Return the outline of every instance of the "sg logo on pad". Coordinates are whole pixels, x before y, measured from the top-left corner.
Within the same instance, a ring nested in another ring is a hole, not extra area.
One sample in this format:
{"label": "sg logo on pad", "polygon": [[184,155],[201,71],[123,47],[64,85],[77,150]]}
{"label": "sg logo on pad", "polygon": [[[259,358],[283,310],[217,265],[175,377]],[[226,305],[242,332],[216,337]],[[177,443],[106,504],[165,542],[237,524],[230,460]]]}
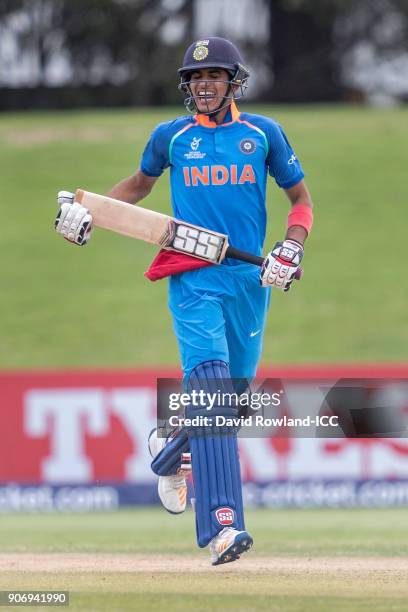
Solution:
{"label": "sg logo on pad", "polygon": [[233,524],[234,520],[234,512],[231,508],[225,507],[223,507],[218,509],[215,513],[216,518],[219,524],[224,526]]}

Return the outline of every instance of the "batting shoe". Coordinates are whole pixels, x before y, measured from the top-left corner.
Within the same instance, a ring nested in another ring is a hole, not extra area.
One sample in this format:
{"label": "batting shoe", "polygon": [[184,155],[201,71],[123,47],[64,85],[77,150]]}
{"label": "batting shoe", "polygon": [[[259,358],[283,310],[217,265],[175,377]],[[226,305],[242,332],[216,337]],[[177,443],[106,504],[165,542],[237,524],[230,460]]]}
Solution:
{"label": "batting shoe", "polygon": [[212,539],[209,545],[211,556],[211,561],[213,566],[231,562],[239,559],[241,554],[249,550],[253,544],[253,540],[247,531],[239,531],[230,527],[226,527]]}
{"label": "batting shoe", "polygon": [[[171,514],[179,514],[184,512],[186,508],[187,498],[187,488],[186,479],[191,473],[191,453],[182,453],[181,460],[181,465],[176,475],[162,476],[158,476],[158,494],[164,508]],[[157,437],[157,429],[153,429],[149,436],[148,443],[150,454],[154,459],[166,444],[168,439]]]}

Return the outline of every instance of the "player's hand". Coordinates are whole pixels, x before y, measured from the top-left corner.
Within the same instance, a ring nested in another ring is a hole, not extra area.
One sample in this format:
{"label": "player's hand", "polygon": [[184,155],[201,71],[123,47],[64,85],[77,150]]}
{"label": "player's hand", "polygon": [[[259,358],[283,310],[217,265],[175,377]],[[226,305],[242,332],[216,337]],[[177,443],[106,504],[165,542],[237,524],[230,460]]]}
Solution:
{"label": "player's hand", "polygon": [[55,221],[55,230],[63,236],[68,241],[81,246],[87,244],[90,240],[92,228],[92,217],[88,209],[84,207],[80,204],[74,201],[74,194],[67,191],[60,191],[58,194],[58,203],[60,208]]}
{"label": "player's hand", "polygon": [[298,269],[304,253],[303,246],[298,242],[291,239],[287,239],[282,242],[277,242],[272,250],[266,257],[261,269],[260,278],[261,285],[265,287],[273,286],[285,291],[289,290]]}

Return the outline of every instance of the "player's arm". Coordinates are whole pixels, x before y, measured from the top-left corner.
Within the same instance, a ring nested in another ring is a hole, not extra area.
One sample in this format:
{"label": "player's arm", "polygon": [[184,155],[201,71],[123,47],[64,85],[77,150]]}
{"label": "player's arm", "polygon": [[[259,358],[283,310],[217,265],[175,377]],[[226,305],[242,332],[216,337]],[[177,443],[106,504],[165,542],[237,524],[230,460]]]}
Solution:
{"label": "player's arm", "polygon": [[284,291],[288,291],[299,267],[304,253],[303,245],[311,229],[313,223],[312,200],[308,189],[303,179],[296,184],[284,190],[291,204],[291,208],[289,212],[286,235],[284,242],[277,242],[272,250],[267,256],[261,270],[260,278],[262,286],[274,286]]}
{"label": "player's arm", "polygon": [[311,198],[304,181],[304,173],[302,167],[281,126],[275,122],[264,118],[263,127],[266,134],[269,146],[266,161],[269,173],[275,180],[278,186],[284,190],[291,204],[291,208],[289,212],[286,235],[283,242],[277,242],[266,258],[261,270],[260,280],[263,287],[273,286],[285,291],[288,291],[300,265],[303,255],[303,244],[310,231],[313,219]]}
{"label": "player's arm", "polygon": [[302,211],[302,216],[306,216],[304,220],[307,224],[307,216],[312,214],[313,205],[310,193],[303,179],[299,183],[290,188],[285,190],[285,192],[291,204],[291,209],[288,218],[288,226],[285,239],[294,240],[302,245],[303,245],[309,233],[307,229],[302,225],[291,224],[290,217],[295,224],[296,222],[298,211]]}
{"label": "player's arm", "polygon": [[158,178],[157,176],[147,176],[139,169],[136,173],[122,180],[118,183],[109,191],[108,196],[119,200],[134,204],[146,197],[151,191]]}

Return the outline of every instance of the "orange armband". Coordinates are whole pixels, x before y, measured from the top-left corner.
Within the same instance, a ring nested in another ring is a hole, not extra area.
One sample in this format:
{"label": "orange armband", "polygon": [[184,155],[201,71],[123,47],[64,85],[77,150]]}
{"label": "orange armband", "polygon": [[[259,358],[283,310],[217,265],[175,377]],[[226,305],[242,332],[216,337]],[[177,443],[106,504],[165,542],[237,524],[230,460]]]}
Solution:
{"label": "orange armband", "polygon": [[288,219],[287,228],[294,226],[300,226],[304,228],[309,235],[313,224],[313,212],[311,207],[305,204],[298,203],[292,206],[292,207],[288,215]]}

